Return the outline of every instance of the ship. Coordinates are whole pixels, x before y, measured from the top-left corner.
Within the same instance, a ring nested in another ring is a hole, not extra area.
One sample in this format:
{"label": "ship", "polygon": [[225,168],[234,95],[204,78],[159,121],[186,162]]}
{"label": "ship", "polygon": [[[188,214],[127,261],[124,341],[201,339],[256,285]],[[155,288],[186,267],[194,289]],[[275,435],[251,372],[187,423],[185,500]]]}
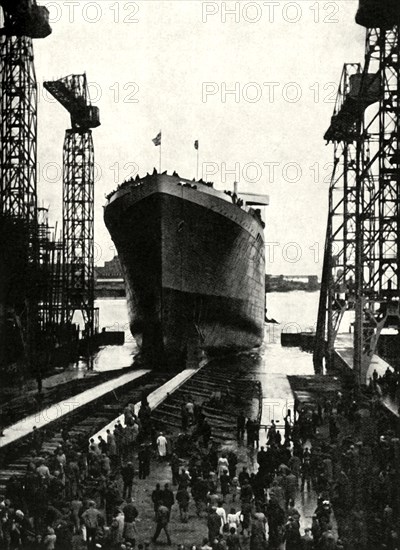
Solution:
{"label": "ship", "polygon": [[125,182],[115,191],[109,194],[104,209],[104,221],[116,248],[125,281],[130,330],[138,344],[143,361],[152,368],[179,369],[197,364],[201,357],[245,351],[261,345],[263,339],[265,314],[265,265],[264,224],[259,206],[268,205],[268,196],[262,195],[240,196],[235,192],[217,190],[212,183],[181,178],[175,171],[172,175],[154,172]]}

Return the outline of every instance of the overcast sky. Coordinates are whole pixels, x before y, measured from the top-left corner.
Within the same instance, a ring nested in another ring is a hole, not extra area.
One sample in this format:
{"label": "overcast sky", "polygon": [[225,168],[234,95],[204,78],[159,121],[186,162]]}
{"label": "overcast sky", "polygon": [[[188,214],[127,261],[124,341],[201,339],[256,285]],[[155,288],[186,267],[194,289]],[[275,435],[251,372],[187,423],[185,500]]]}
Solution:
{"label": "overcast sky", "polygon": [[195,177],[196,161],[193,141],[199,139],[202,171],[220,189],[233,189],[233,180],[238,179],[240,190],[269,194],[271,204],[266,210],[267,273],[320,273],[326,226],[328,185],[334,150],[322,140],[333,110],[337,85],[344,62],[362,62],[365,31],[354,23],[357,1],[320,1],[202,2],[197,0],[153,1],[66,1],[40,2],[50,8],[53,32],[47,39],[35,41],[36,72],[40,87],[38,135],[39,145],[39,172],[38,183],[40,204],[51,205],[51,221],[61,223],[62,178],[61,170],[64,133],[69,124],[68,113],[42,90],[42,81],[86,71],[94,104],[99,106],[102,125],[93,131],[97,169],[95,197],[95,217],[96,264],[113,258],[112,243],[103,222],[105,195],[133,173],[142,175],[158,166],[158,150],[151,141],[162,128],[162,168],[188,178]]}

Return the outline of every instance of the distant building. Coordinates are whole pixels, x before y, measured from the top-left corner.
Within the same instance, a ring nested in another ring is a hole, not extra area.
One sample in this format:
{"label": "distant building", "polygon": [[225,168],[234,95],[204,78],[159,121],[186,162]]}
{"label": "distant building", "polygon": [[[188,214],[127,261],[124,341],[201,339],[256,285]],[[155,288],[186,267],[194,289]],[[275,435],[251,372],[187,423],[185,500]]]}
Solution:
{"label": "distant building", "polygon": [[123,276],[119,260],[117,255],[113,259],[104,263],[104,266],[95,266],[95,273],[96,279],[123,279]]}
{"label": "distant building", "polygon": [[265,280],[266,288],[266,292],[286,292],[296,290],[314,291],[320,289],[320,285],[317,275],[274,275],[266,274]]}
{"label": "distant building", "polygon": [[103,266],[95,266],[95,294],[96,298],[121,298],[125,296],[125,288],[123,276],[118,257],[117,255],[112,260],[105,262]]}

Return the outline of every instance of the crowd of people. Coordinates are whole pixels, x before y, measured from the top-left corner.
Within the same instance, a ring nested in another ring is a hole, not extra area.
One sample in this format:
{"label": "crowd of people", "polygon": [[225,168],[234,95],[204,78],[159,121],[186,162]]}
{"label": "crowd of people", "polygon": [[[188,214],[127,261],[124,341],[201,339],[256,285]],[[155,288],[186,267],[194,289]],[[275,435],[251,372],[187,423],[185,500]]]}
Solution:
{"label": "crowd of people", "polygon": [[[309,466],[301,465],[302,478],[301,487],[308,483],[318,494],[322,506],[332,507],[336,518],[339,537],[334,545],[333,538],[328,548],[344,548],[360,550],[377,549],[399,550],[400,546],[398,538],[399,488],[399,441],[397,437],[398,427],[393,415],[384,409],[372,384],[370,389],[365,393],[356,392],[352,390],[345,393],[338,392],[334,399],[326,401],[323,408],[319,406],[312,412],[300,414],[296,423],[298,432],[312,441],[312,450],[304,449],[303,454],[307,452],[309,459]],[[296,436],[293,441],[295,447]]]}
{"label": "crowd of people", "polygon": [[397,367],[392,369],[388,367],[383,375],[379,376],[375,368],[371,378],[370,385],[374,391],[382,392],[383,395],[389,395],[393,399],[399,398],[400,380],[400,369]]}
{"label": "crowd of people", "polygon": [[[174,510],[174,521],[194,525],[196,534],[203,532],[204,538],[190,546],[190,550],[279,550],[361,550],[376,549],[399,550],[398,534],[399,490],[398,476],[400,443],[375,400],[370,400],[367,418],[355,394],[338,395],[313,409],[296,407],[293,419],[290,410],[284,420],[283,434],[273,420],[268,428],[265,446],[259,446],[260,425],[257,419],[246,418],[241,412],[236,419],[237,449],[247,449],[247,463],[240,463],[237,450],[222,450],[212,436],[212,430],[201,407],[189,394],[181,407],[182,434],[173,440],[169,435],[156,430],[147,401],[143,399],[138,416],[132,404],[124,409],[124,423],[117,421],[112,431],[87,441],[71,436],[65,427],[62,432],[62,442],[53,453],[46,452],[38,429],[32,433],[32,450],[24,478],[11,477],[0,501],[0,548],[7,550],[67,550],[75,548],[122,550],[136,548],[145,550],[162,540],[183,550],[189,550],[187,543],[171,527],[171,516]],[[152,470],[165,477],[167,468],[171,482],[157,484],[149,496],[154,513],[154,532],[141,533],[137,523],[144,511],[134,500],[134,480],[145,483]],[[306,492],[318,497],[312,521],[300,517],[300,496]],[[212,395],[214,407],[222,396]]]}
{"label": "crowd of people", "polygon": [[[66,426],[61,431],[62,441],[54,452],[46,451],[40,431],[33,428],[31,440],[31,451],[24,478],[11,476],[7,483],[5,494],[0,497],[0,548],[7,550],[70,550],[74,547],[79,548],[80,541],[89,548],[119,548],[123,541],[126,548],[134,548],[136,539],[136,520],[138,513],[132,499],[133,478],[145,479],[149,476],[153,453],[163,455],[162,434],[156,435],[148,403],[144,397],[137,417],[131,404],[124,409],[124,426],[117,420],[113,430],[107,430],[106,440],[100,435],[97,439],[91,438],[88,446],[86,437],[71,437]],[[133,465],[135,455],[138,466]]]}

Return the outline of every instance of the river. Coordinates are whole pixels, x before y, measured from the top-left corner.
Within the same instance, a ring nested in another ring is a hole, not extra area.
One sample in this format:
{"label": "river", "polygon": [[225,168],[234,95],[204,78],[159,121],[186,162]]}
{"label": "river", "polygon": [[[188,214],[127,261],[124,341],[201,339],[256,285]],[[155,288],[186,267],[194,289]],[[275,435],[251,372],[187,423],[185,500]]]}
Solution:
{"label": "river", "polygon": [[[292,291],[285,293],[270,293],[267,297],[268,317],[276,319],[280,324],[266,324],[264,342],[254,355],[255,361],[252,367],[253,377],[262,382],[263,396],[263,405],[262,424],[269,425],[273,418],[280,427],[288,409],[293,410],[293,401],[287,375],[305,375],[314,373],[312,355],[294,347],[282,347],[280,343],[280,336],[282,331],[286,332],[309,331],[314,329],[317,317],[319,293],[315,292]],[[121,346],[109,346],[101,349],[94,357],[94,369],[100,371],[123,368],[131,365],[138,348],[134,339],[130,333],[125,299],[101,299],[96,302],[99,312],[99,318],[100,328],[105,327],[109,330],[125,330],[125,344]]]}
{"label": "river", "polygon": [[[270,293],[267,298],[268,310],[268,317],[276,319],[280,324],[266,324],[264,343],[259,351],[262,358],[260,365],[260,373],[309,374],[313,373],[312,359],[311,355],[296,348],[282,348],[280,344],[280,337],[281,331],[290,332],[310,330],[315,327],[319,292],[310,292],[294,291],[286,293]],[[136,343],[129,331],[128,317],[125,299],[98,299],[96,305],[99,309],[99,323],[101,328],[105,327],[110,330],[125,330],[125,346],[110,346],[100,350],[94,358],[94,370],[105,370],[122,368],[131,365],[134,357],[138,350]]]}

